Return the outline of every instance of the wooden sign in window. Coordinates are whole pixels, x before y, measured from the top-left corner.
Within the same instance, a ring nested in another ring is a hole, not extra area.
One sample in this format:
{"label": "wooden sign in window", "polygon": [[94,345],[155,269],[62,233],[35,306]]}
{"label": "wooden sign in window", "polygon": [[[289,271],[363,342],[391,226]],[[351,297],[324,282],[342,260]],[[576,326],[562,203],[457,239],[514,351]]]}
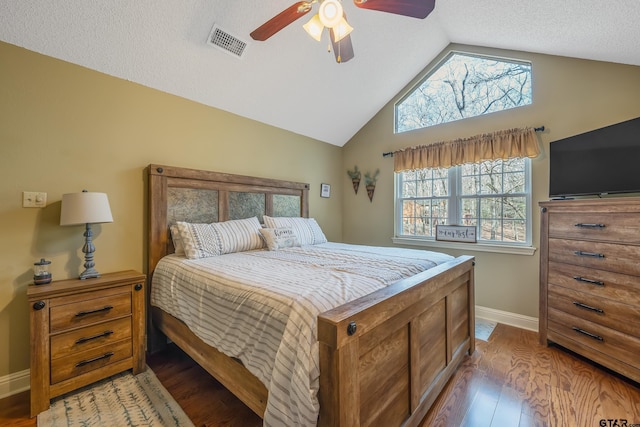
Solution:
{"label": "wooden sign in window", "polygon": [[443,241],[464,242],[477,243],[476,230],[476,226],[444,225],[436,225],[436,240]]}

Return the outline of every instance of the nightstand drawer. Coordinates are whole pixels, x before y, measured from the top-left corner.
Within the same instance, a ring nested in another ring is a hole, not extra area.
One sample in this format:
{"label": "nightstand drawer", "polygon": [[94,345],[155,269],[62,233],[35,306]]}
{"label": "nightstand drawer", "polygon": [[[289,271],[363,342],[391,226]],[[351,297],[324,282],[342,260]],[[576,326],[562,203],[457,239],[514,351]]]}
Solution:
{"label": "nightstand drawer", "polygon": [[89,298],[85,300],[68,304],[52,306],[50,310],[50,332],[56,332],[92,324],[124,316],[131,314],[131,293],[127,292],[119,294],[97,298]]}
{"label": "nightstand drawer", "polygon": [[605,298],[599,298],[587,293],[580,292],[572,289],[554,285],[550,283],[548,291],[548,306],[558,310],[592,322],[600,324],[640,338],[640,307],[626,304],[623,302]]}
{"label": "nightstand drawer", "polygon": [[57,335],[51,337],[51,358],[54,359],[78,353],[86,350],[105,345],[109,345],[124,339],[130,339],[131,335],[131,317],[126,317],[116,320],[106,322],[61,334]]}
{"label": "nightstand drawer", "polygon": [[51,385],[90,371],[96,370],[106,365],[131,357],[132,353],[132,346],[130,338],[116,343],[98,347],[53,360],[51,360]]}
{"label": "nightstand drawer", "polygon": [[549,227],[549,237],[557,237],[561,238],[595,240],[625,243],[640,243],[640,224],[636,213],[595,213],[581,212],[561,213],[553,212],[550,214]]}

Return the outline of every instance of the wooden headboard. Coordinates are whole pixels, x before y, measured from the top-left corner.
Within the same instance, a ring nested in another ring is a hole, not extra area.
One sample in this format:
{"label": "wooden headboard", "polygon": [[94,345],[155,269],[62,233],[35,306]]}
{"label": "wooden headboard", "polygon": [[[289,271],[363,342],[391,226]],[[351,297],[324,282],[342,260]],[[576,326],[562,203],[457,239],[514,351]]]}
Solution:
{"label": "wooden headboard", "polygon": [[148,253],[147,274],[150,279],[157,264],[162,257],[174,251],[170,236],[169,227],[177,221],[183,221],[195,223],[208,223],[247,218],[255,216],[262,222],[263,215],[274,216],[295,216],[308,217],[308,196],[309,184],[207,171],[151,164],[148,168]]}

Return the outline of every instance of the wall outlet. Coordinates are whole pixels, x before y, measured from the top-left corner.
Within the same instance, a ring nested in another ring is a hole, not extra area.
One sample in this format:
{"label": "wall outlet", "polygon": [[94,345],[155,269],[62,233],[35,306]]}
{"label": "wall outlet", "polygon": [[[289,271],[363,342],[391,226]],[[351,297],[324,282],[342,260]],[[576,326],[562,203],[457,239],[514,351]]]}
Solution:
{"label": "wall outlet", "polygon": [[26,190],[23,194],[23,207],[45,207],[47,199],[47,192],[27,192]]}

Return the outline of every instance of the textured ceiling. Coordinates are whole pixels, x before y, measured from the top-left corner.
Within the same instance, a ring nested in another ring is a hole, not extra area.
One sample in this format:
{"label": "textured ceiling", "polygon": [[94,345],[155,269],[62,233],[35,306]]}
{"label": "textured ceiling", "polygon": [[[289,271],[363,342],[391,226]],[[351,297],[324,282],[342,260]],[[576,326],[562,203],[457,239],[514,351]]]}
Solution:
{"label": "textured ceiling", "polygon": [[[437,0],[434,12],[423,20],[356,8],[350,0],[343,0],[345,11],[354,30],[351,36],[356,58],[344,64],[336,64],[332,53],[327,52],[327,35],[320,44],[309,37],[301,27],[311,13],[263,42],[252,41],[248,33],[292,4],[293,0],[184,0],[178,1],[132,0],[0,0],[0,40],[111,75],[189,99],[341,147],[393,97],[451,42],[630,64],[640,66],[640,0],[594,0]],[[205,43],[214,24],[249,44],[240,60]]]}

